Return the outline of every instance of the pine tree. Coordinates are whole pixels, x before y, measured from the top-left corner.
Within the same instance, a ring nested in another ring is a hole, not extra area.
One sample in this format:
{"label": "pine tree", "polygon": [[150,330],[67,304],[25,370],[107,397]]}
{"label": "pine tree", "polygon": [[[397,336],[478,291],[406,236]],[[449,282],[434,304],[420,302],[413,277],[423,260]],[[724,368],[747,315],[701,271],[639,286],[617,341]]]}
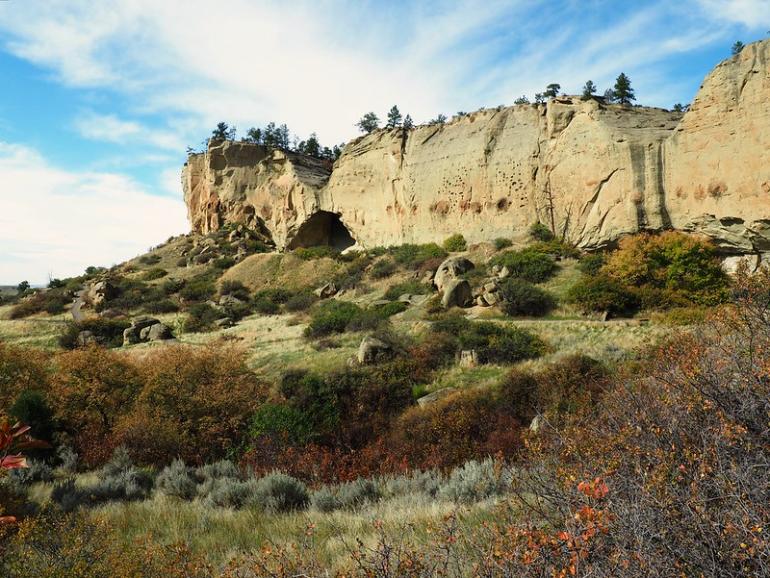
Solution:
{"label": "pine tree", "polygon": [[376,130],[379,126],[379,119],[376,114],[372,112],[367,112],[356,124],[360,131],[368,134]]}
{"label": "pine tree", "polygon": [[221,141],[227,140],[231,140],[235,138],[236,131],[236,127],[231,127],[225,122],[219,122],[216,127],[212,132],[211,139]]}
{"label": "pine tree", "polygon": [[631,82],[629,77],[622,72],[617,78],[613,91],[617,103],[624,105],[628,105],[636,99],[633,88],[631,88]]}
{"label": "pine tree", "polygon": [[403,128],[406,130],[410,130],[415,127],[414,126],[414,122],[409,114],[407,114],[403,122]]}
{"label": "pine tree", "polygon": [[736,55],[740,53],[745,47],[744,43],[741,41],[736,41],[733,45],[731,49],[732,55]]}
{"label": "pine tree", "polygon": [[253,127],[248,129],[246,139],[249,142],[256,144],[262,144],[262,131],[258,128]]}
{"label": "pine tree", "polygon": [[390,129],[395,128],[401,126],[402,122],[402,116],[397,106],[395,104],[388,113],[387,117],[387,121],[386,128]]}
{"label": "pine tree", "polygon": [[556,83],[552,83],[547,86],[545,91],[543,94],[544,97],[549,98],[553,98],[557,97],[559,92],[561,88],[560,84]]}
{"label": "pine tree", "polygon": [[321,147],[317,137],[316,133],[312,133],[305,143],[304,152],[308,155],[315,157],[321,157]]}
{"label": "pine tree", "polygon": [[530,102],[528,98],[524,95],[521,96],[515,99],[514,104],[515,105],[523,105],[530,104]]}
{"label": "pine tree", "polygon": [[592,80],[588,80],[583,87],[582,100],[591,100],[597,91],[597,86],[594,84]]}

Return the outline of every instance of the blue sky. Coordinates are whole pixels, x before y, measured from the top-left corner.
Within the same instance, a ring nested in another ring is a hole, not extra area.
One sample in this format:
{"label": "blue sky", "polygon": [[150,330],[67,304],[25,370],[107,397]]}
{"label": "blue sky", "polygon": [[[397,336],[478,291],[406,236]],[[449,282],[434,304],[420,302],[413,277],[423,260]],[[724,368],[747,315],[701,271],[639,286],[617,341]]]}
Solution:
{"label": "blue sky", "polygon": [[354,121],[371,109],[382,116],[393,103],[419,122],[444,114],[512,103],[519,95],[531,96],[550,82],[559,82],[565,92],[574,93],[590,78],[604,91],[621,70],[630,76],[641,104],[666,107],[691,101],[707,71],[728,55],[733,42],[765,39],[770,29],[770,0],[701,0],[620,2],[616,0],[355,1],[157,0],[0,0],[0,184],[0,285],[74,275],[93,263],[110,266],[188,229],[178,180],[186,146],[198,147],[219,119],[243,129],[271,121],[284,122],[302,139],[315,130],[323,144],[341,143],[355,136]]}

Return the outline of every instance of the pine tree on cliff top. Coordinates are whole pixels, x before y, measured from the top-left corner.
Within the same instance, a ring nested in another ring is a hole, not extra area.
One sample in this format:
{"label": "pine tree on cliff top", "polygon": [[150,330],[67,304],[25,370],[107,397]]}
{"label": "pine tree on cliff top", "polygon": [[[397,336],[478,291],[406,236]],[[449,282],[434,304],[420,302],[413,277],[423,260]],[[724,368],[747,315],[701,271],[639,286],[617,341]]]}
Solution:
{"label": "pine tree on cliff top", "polygon": [[616,102],[623,105],[629,105],[631,102],[636,100],[634,90],[631,86],[631,82],[629,77],[622,72],[617,78],[613,91]]}

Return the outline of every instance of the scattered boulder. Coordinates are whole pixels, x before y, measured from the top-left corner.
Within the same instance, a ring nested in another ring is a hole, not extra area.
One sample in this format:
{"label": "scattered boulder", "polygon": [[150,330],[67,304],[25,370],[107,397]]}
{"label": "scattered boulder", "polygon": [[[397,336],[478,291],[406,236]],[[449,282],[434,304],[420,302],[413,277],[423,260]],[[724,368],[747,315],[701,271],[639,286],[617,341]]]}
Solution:
{"label": "scattered boulder", "polygon": [[116,289],[109,280],[101,280],[91,285],[88,290],[87,295],[87,300],[95,309],[108,300],[116,296]]}
{"label": "scattered boulder", "polygon": [[220,328],[227,328],[231,327],[235,324],[234,323],[232,319],[228,317],[224,317],[214,321],[214,325]]}
{"label": "scattered boulder", "polygon": [[465,368],[472,368],[478,366],[479,362],[478,353],[474,350],[464,350],[460,352],[459,357],[458,363],[460,367]]}
{"label": "scattered boulder", "polygon": [[159,341],[173,339],[174,335],[170,327],[162,323],[158,323],[148,328],[148,332],[147,339],[150,341]]}
{"label": "scattered boulder", "polygon": [[328,282],[323,285],[314,291],[315,295],[322,299],[330,298],[338,293],[338,288],[334,282]]}
{"label": "scattered boulder", "polygon": [[536,433],[541,429],[543,424],[543,420],[542,416],[538,413],[532,420],[529,426],[529,430],[534,433]]}
{"label": "scattered boulder", "polygon": [[453,306],[466,307],[472,302],[472,291],[470,285],[467,280],[461,279],[451,279],[445,286],[442,298],[442,305],[447,309]]}
{"label": "scattered boulder", "polygon": [[452,387],[448,387],[433,392],[421,397],[417,401],[418,405],[422,407],[429,405],[438,401],[456,392],[458,390]]}
{"label": "scattered boulder", "polygon": [[455,279],[464,273],[471,270],[475,267],[474,263],[465,257],[456,256],[447,258],[438,268],[432,281],[439,291],[443,291],[444,289],[451,280]]}
{"label": "scattered boulder", "polygon": [[754,254],[750,254],[748,255],[727,257],[722,262],[722,267],[725,272],[731,275],[733,275],[737,273],[739,266],[742,261],[745,261],[749,272],[754,272],[759,268],[761,261],[760,255]]}
{"label": "scattered boulder", "polygon": [[508,267],[506,266],[502,266],[497,273],[497,278],[500,279],[504,279],[510,277],[511,273]]}
{"label": "scattered boulder", "polygon": [[363,338],[358,350],[357,359],[360,365],[367,365],[375,363],[389,356],[392,352],[392,347],[388,344],[381,340],[371,336],[367,336]]}
{"label": "scattered boulder", "polygon": [[229,307],[242,305],[245,302],[232,295],[228,294],[220,297],[218,304],[221,307]]}
{"label": "scattered boulder", "polygon": [[93,332],[86,330],[78,333],[76,341],[78,347],[85,347],[99,342]]}
{"label": "scattered boulder", "polygon": [[158,320],[151,317],[146,316],[133,319],[130,327],[123,331],[123,346],[152,341],[173,339],[173,332],[169,327]]}

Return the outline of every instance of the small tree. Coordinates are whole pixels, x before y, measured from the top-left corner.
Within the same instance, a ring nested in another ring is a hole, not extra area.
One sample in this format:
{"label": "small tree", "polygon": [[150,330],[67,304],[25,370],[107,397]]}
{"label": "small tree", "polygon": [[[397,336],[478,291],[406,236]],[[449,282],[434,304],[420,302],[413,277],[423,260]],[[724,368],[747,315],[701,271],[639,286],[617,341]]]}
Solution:
{"label": "small tree", "polygon": [[734,55],[738,55],[745,47],[744,43],[741,41],[736,41],[732,46],[731,51],[733,56]]}
{"label": "small tree", "polygon": [[387,117],[387,121],[386,128],[390,129],[395,128],[401,126],[402,122],[402,116],[397,106],[395,104],[388,113]]}
{"label": "small tree", "polygon": [[360,119],[356,125],[361,131],[368,134],[376,130],[379,126],[379,119],[374,112],[368,112]]}
{"label": "small tree", "polygon": [[216,127],[212,132],[211,139],[221,141],[234,139],[236,134],[236,130],[235,126],[231,127],[225,122],[219,122]]}
{"label": "small tree", "polygon": [[321,147],[317,137],[316,133],[312,133],[306,142],[305,141],[304,153],[310,156],[317,157],[321,157]]}
{"label": "small tree", "polygon": [[414,122],[409,114],[407,114],[403,122],[403,128],[406,130],[410,130],[415,127],[414,126]]}
{"label": "small tree", "polygon": [[634,90],[631,86],[631,82],[629,77],[622,72],[617,78],[613,91],[617,102],[623,105],[629,105],[632,101],[636,100]]}
{"label": "small tree", "polygon": [[614,103],[616,100],[616,96],[614,91],[611,87],[604,91],[603,98],[607,103]]}
{"label": "small tree", "polygon": [[530,102],[528,98],[524,95],[523,95],[514,100],[514,104],[517,105],[525,105],[530,104]]}
{"label": "small tree", "polygon": [[556,83],[552,83],[547,85],[546,89],[543,94],[544,97],[549,98],[553,98],[557,97],[559,92],[561,88],[560,84]]}
{"label": "small tree", "polygon": [[583,88],[582,96],[582,100],[591,100],[597,91],[597,86],[594,84],[592,80],[588,80],[585,84]]}
{"label": "small tree", "polygon": [[253,127],[248,129],[246,139],[249,142],[256,144],[262,144],[262,131],[258,128]]}
{"label": "small tree", "polygon": [[437,124],[441,124],[441,125],[445,124],[447,119],[446,115],[442,114],[439,114],[436,118],[432,120],[428,123],[433,125]]}
{"label": "small tree", "polygon": [[332,155],[334,160],[338,160],[341,155],[345,146],[344,143],[340,145],[335,145],[332,149]]}
{"label": "small tree", "polygon": [[688,107],[680,103],[676,103],[673,107],[672,111],[679,112],[686,112],[686,111]]}
{"label": "small tree", "polygon": [[534,100],[536,104],[541,104],[545,101],[545,97],[544,93],[536,93],[534,97]]}
{"label": "small tree", "polygon": [[19,294],[23,294],[27,292],[30,288],[30,284],[28,281],[24,280],[25,281],[20,282],[17,287],[17,291]]}

